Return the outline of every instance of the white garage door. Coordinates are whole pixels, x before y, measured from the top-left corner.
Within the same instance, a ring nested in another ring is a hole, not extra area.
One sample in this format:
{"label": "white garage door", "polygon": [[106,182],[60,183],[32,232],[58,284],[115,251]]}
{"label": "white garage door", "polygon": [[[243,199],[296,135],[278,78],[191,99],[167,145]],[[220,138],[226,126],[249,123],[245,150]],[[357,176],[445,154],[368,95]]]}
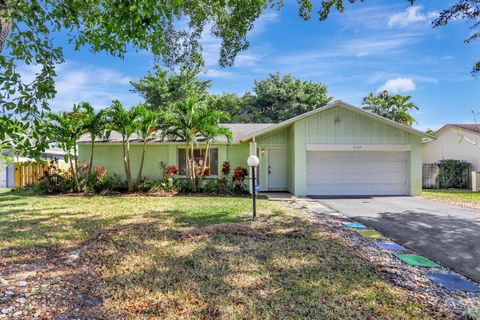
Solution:
{"label": "white garage door", "polygon": [[408,195],[408,152],[381,152],[359,151],[355,152],[343,151],[312,151],[307,153],[307,195]]}

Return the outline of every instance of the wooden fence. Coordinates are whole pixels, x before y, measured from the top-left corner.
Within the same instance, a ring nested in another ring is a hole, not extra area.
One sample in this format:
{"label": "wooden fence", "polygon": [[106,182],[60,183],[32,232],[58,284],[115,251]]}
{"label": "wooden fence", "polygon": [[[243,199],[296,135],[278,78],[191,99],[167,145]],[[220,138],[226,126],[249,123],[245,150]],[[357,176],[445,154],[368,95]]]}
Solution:
{"label": "wooden fence", "polygon": [[15,162],[14,165],[15,170],[14,175],[15,179],[14,180],[14,184],[15,188],[23,188],[28,187],[39,181],[43,176],[45,170],[48,170],[48,162],[43,163],[37,162]]}

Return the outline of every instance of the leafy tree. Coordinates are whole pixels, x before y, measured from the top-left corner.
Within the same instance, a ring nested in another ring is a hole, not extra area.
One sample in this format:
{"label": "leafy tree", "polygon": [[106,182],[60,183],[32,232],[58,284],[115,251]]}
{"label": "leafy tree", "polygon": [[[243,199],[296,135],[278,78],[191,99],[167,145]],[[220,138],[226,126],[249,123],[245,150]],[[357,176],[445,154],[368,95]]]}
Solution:
{"label": "leafy tree", "polygon": [[223,111],[229,114],[230,118],[223,120],[232,123],[253,123],[272,122],[261,114],[260,110],[255,106],[256,98],[255,96],[248,92],[242,96],[239,96],[233,93],[225,93],[222,95],[209,95],[207,104],[213,109]]}
{"label": "leafy tree", "polygon": [[258,113],[262,115],[264,122],[280,122],[298,115],[328,104],[332,100],[327,94],[327,87],[323,84],[300,80],[288,75],[282,77],[278,74],[270,74],[268,78],[260,81],[255,81],[254,87],[255,97],[254,107]]}
{"label": "leafy tree", "polygon": [[413,110],[418,110],[419,108],[412,102],[410,102],[411,96],[391,95],[387,91],[383,91],[375,95],[371,93],[363,99],[363,104],[362,102],[363,109],[408,126],[410,126],[416,121],[410,113]]}
{"label": "leafy tree", "polygon": [[107,121],[109,125],[109,130],[114,130],[122,136],[122,141],[124,165],[128,188],[129,193],[133,191],[133,186],[130,161],[130,138],[137,130],[136,126],[138,114],[136,108],[126,109],[123,106],[118,100],[113,100],[111,108],[106,109]]}
{"label": "leafy tree", "polygon": [[185,67],[180,68],[180,72],[162,70],[160,66],[156,66],[154,73],[149,72],[138,82],[130,82],[134,88],[132,91],[140,94],[145,100],[151,110],[159,111],[164,110],[176,102],[185,100],[190,96],[196,96],[202,99],[208,95],[207,91],[211,85],[211,81],[203,81],[198,78],[199,73],[198,69],[189,69]]}
{"label": "leafy tree", "polygon": [[[182,1],[173,2],[152,0],[125,1],[121,0],[72,0],[68,1],[54,0],[0,0],[0,93],[0,104],[3,108],[2,121],[6,126],[2,126],[0,133],[3,139],[7,131],[13,139],[17,136],[11,133],[16,126],[15,119],[22,117],[30,130],[39,128],[38,120],[48,108],[48,102],[56,95],[55,86],[56,66],[64,61],[63,48],[53,41],[58,32],[64,34],[77,51],[86,46],[93,52],[105,52],[113,56],[123,58],[128,48],[150,51],[156,60],[168,66],[183,64],[190,66],[202,65],[200,38],[203,32],[208,32],[221,41],[219,60],[220,66],[228,66],[232,65],[238,53],[248,48],[247,33],[253,28],[254,23],[268,7],[280,7],[282,3],[272,0],[255,0],[251,1],[235,0],[221,3],[202,0]],[[17,65],[36,65],[39,69],[33,82],[27,83],[18,72]],[[17,145],[31,151],[31,146],[24,140],[19,140]],[[300,8],[308,7],[308,3],[300,2]],[[34,133],[42,136],[45,130],[39,130]],[[39,144],[38,147],[46,148],[45,144]],[[186,25],[177,21],[187,21]]]}
{"label": "leafy tree", "polygon": [[95,112],[95,110],[92,105],[87,102],[82,102],[78,104],[78,109],[83,115],[83,121],[84,131],[90,135],[91,142],[91,146],[90,159],[86,178],[88,179],[91,176],[93,168],[94,151],[95,143],[96,138],[105,136],[107,130],[107,126],[105,110],[100,110],[99,112]]}
{"label": "leafy tree", "polygon": [[61,112],[58,114],[51,113],[47,115],[50,122],[50,130],[49,130],[54,141],[65,153],[65,161],[70,163],[71,168],[76,190],[78,193],[80,191],[79,174],[77,156],[76,142],[84,132],[84,117],[78,105],[74,105],[73,112]]}
{"label": "leafy tree", "polygon": [[[480,38],[480,0],[458,0],[456,2],[440,12],[439,16],[432,21],[432,25],[434,28],[447,25],[452,22],[459,20],[467,21],[472,23],[472,31],[464,41],[465,43],[469,43]],[[359,2],[363,2],[366,0],[322,0],[320,9],[318,12],[320,21],[327,20],[333,8],[339,12],[344,12],[347,1],[351,4]],[[309,19],[312,11],[312,6],[310,1],[306,1],[304,6],[300,7],[300,15],[306,19]],[[480,61],[476,61],[472,70],[472,75],[477,76],[480,72]],[[413,0],[406,0],[412,5],[415,3],[421,1]]]}
{"label": "leafy tree", "polygon": [[207,108],[204,102],[197,99],[197,97],[188,97],[185,101],[181,101],[170,107],[169,110],[164,113],[165,125],[165,132],[167,136],[184,141],[186,145],[187,163],[187,176],[190,182],[192,192],[197,191],[194,158],[194,149],[197,144],[205,124],[205,116]]}
{"label": "leafy tree", "polygon": [[203,115],[204,121],[200,131],[201,135],[205,141],[206,145],[204,158],[202,167],[198,182],[198,187],[201,188],[202,186],[209,155],[210,144],[215,142],[218,137],[226,137],[228,143],[232,143],[233,135],[230,129],[221,126],[221,123],[229,119],[229,115],[227,113],[208,107],[205,111]]}
{"label": "leafy tree", "polygon": [[137,114],[134,126],[136,130],[139,139],[142,139],[143,142],[142,153],[139,170],[137,175],[136,182],[137,186],[139,184],[142,177],[145,155],[147,147],[147,143],[150,137],[154,134],[157,129],[159,125],[159,114],[148,109],[146,104],[138,104],[134,109],[133,113]]}

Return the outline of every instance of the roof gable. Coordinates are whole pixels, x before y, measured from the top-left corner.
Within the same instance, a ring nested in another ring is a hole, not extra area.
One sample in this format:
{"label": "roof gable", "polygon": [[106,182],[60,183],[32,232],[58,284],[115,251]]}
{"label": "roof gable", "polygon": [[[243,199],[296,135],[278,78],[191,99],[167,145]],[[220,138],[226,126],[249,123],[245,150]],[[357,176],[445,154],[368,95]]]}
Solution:
{"label": "roof gable", "polygon": [[459,129],[462,130],[467,131],[473,134],[480,135],[480,125],[474,124],[446,124],[439,129],[440,130],[435,131],[434,136],[437,136],[449,128]]}
{"label": "roof gable", "polygon": [[435,137],[424,132],[401,124],[381,116],[359,108],[347,103],[340,100],[339,100],[327,105],[302,114],[279,123],[271,126],[262,130],[258,131],[243,138],[242,141],[246,141],[255,137],[269,132],[289,125],[295,122],[318,113],[328,110],[334,107],[342,107],[355,112],[360,113],[367,116],[392,126],[409,132],[429,139],[435,139]]}

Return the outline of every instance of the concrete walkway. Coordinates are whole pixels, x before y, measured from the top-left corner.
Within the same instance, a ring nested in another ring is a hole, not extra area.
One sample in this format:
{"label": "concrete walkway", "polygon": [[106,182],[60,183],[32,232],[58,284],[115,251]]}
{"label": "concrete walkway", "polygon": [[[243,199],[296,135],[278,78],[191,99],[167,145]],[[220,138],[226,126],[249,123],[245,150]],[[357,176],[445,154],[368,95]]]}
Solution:
{"label": "concrete walkway", "polygon": [[461,208],[430,200],[414,197],[374,197],[367,198],[318,199],[319,201],[341,213],[377,230],[393,240],[462,274],[480,283],[480,212]]}

